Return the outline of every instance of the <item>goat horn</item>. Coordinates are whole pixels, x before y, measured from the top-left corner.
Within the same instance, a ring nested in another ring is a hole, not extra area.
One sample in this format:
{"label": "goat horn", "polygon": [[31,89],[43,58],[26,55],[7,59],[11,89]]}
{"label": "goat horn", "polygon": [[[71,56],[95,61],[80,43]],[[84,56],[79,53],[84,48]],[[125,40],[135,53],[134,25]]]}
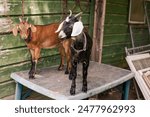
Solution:
{"label": "goat horn", "polygon": [[73,17],[77,17],[80,16],[83,12],[81,12],[77,14]]}
{"label": "goat horn", "polygon": [[72,14],[72,11],[70,10],[69,9],[70,15],[69,16],[73,15]]}
{"label": "goat horn", "polygon": [[26,19],[26,22],[28,22],[28,16]]}
{"label": "goat horn", "polygon": [[20,17],[19,16],[19,21],[22,22],[22,18]]}

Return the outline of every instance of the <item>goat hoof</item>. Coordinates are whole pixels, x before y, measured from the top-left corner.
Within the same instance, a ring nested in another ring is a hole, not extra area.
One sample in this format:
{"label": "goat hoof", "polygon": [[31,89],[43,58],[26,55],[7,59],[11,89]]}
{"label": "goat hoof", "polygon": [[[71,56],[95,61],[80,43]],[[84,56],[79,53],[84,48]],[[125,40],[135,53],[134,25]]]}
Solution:
{"label": "goat hoof", "polygon": [[71,88],[70,91],[70,95],[75,95],[75,88]]}
{"label": "goat hoof", "polygon": [[87,90],[87,86],[83,86],[82,88],[82,92],[85,92],[86,94]]}
{"label": "goat hoof", "polygon": [[62,71],[64,69],[63,66],[59,66],[58,69],[58,71]]}
{"label": "goat hoof", "polygon": [[69,74],[69,80],[70,80],[74,79],[72,78],[72,74]]}
{"label": "goat hoof", "polygon": [[67,70],[66,69],[65,74],[69,74],[69,71]]}
{"label": "goat hoof", "polygon": [[29,79],[35,79],[34,75],[29,75]]}

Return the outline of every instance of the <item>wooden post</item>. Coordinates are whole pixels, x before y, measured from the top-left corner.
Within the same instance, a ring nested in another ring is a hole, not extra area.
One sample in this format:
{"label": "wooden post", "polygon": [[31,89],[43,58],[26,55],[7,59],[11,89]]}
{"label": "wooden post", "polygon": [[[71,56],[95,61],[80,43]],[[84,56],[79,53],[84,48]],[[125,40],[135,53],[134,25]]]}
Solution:
{"label": "wooden post", "polygon": [[92,54],[91,59],[94,61],[101,63],[102,53],[103,40],[104,26],[105,14],[106,0],[96,0],[95,3],[95,7],[94,20],[94,24],[93,39],[93,43]]}

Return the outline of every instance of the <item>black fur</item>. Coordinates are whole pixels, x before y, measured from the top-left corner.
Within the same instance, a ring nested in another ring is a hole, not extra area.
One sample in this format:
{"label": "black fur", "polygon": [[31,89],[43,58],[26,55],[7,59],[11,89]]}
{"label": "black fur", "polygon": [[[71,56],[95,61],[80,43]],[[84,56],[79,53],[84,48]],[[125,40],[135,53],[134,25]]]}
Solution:
{"label": "black fur", "polygon": [[[83,31],[82,33],[75,37],[72,37],[76,39],[74,40],[73,41],[71,47],[71,62],[72,66],[71,70],[69,74],[69,79],[73,81],[72,82],[70,90],[70,94],[73,95],[75,94],[76,85],[77,69],[77,65],[80,61],[81,62],[83,67],[82,71],[83,77],[83,83],[82,90],[83,92],[87,92],[87,81],[88,69],[89,65],[90,57],[92,46],[92,40],[89,35],[86,31]],[[68,39],[72,36],[71,35],[74,23],[78,21],[79,21],[78,18],[72,16],[68,18],[71,19],[67,22],[65,21],[61,30],[62,31],[66,34],[66,37],[64,38]],[[85,44],[86,42],[86,46],[84,49]]]}
{"label": "black fur", "polygon": [[[90,58],[91,51],[92,45],[92,40],[88,34],[89,33],[83,32],[81,35],[83,36],[77,36],[76,39],[77,37],[76,41],[75,41],[71,44],[73,44],[73,47],[71,47],[71,59],[72,67],[69,75],[69,79],[72,80],[72,86],[71,84],[70,94],[73,95],[75,94],[76,83],[77,69],[77,65],[80,61],[82,63],[83,67],[82,73],[83,77],[83,83],[82,90],[83,92],[87,92],[87,80],[88,70]],[[86,50],[84,51],[85,50],[81,51],[77,51],[79,50],[82,50],[84,47],[84,38],[83,33],[85,33],[87,41]]]}
{"label": "black fur", "polygon": [[29,79],[34,79],[35,78],[34,75],[35,77],[36,66],[36,62],[31,60],[31,68],[29,72]]}

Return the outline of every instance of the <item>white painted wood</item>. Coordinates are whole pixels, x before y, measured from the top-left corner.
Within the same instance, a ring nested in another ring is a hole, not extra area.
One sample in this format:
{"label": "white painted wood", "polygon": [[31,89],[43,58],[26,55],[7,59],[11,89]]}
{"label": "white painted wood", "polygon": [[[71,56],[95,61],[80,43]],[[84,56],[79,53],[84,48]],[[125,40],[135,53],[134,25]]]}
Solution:
{"label": "white painted wood", "polygon": [[137,71],[133,63],[133,61],[138,60],[149,58],[150,60],[150,54],[148,53],[146,54],[132,55],[126,57],[126,60],[132,72],[133,71],[135,74],[135,78],[139,87],[140,88],[143,95],[145,99],[149,100],[150,98],[150,90],[144,80],[142,76],[144,71],[150,70],[150,67],[143,69]]}
{"label": "white painted wood", "polygon": [[138,60],[141,59],[150,58],[150,54],[148,53],[144,54],[133,55],[127,56],[126,59],[130,59],[130,61]]}

